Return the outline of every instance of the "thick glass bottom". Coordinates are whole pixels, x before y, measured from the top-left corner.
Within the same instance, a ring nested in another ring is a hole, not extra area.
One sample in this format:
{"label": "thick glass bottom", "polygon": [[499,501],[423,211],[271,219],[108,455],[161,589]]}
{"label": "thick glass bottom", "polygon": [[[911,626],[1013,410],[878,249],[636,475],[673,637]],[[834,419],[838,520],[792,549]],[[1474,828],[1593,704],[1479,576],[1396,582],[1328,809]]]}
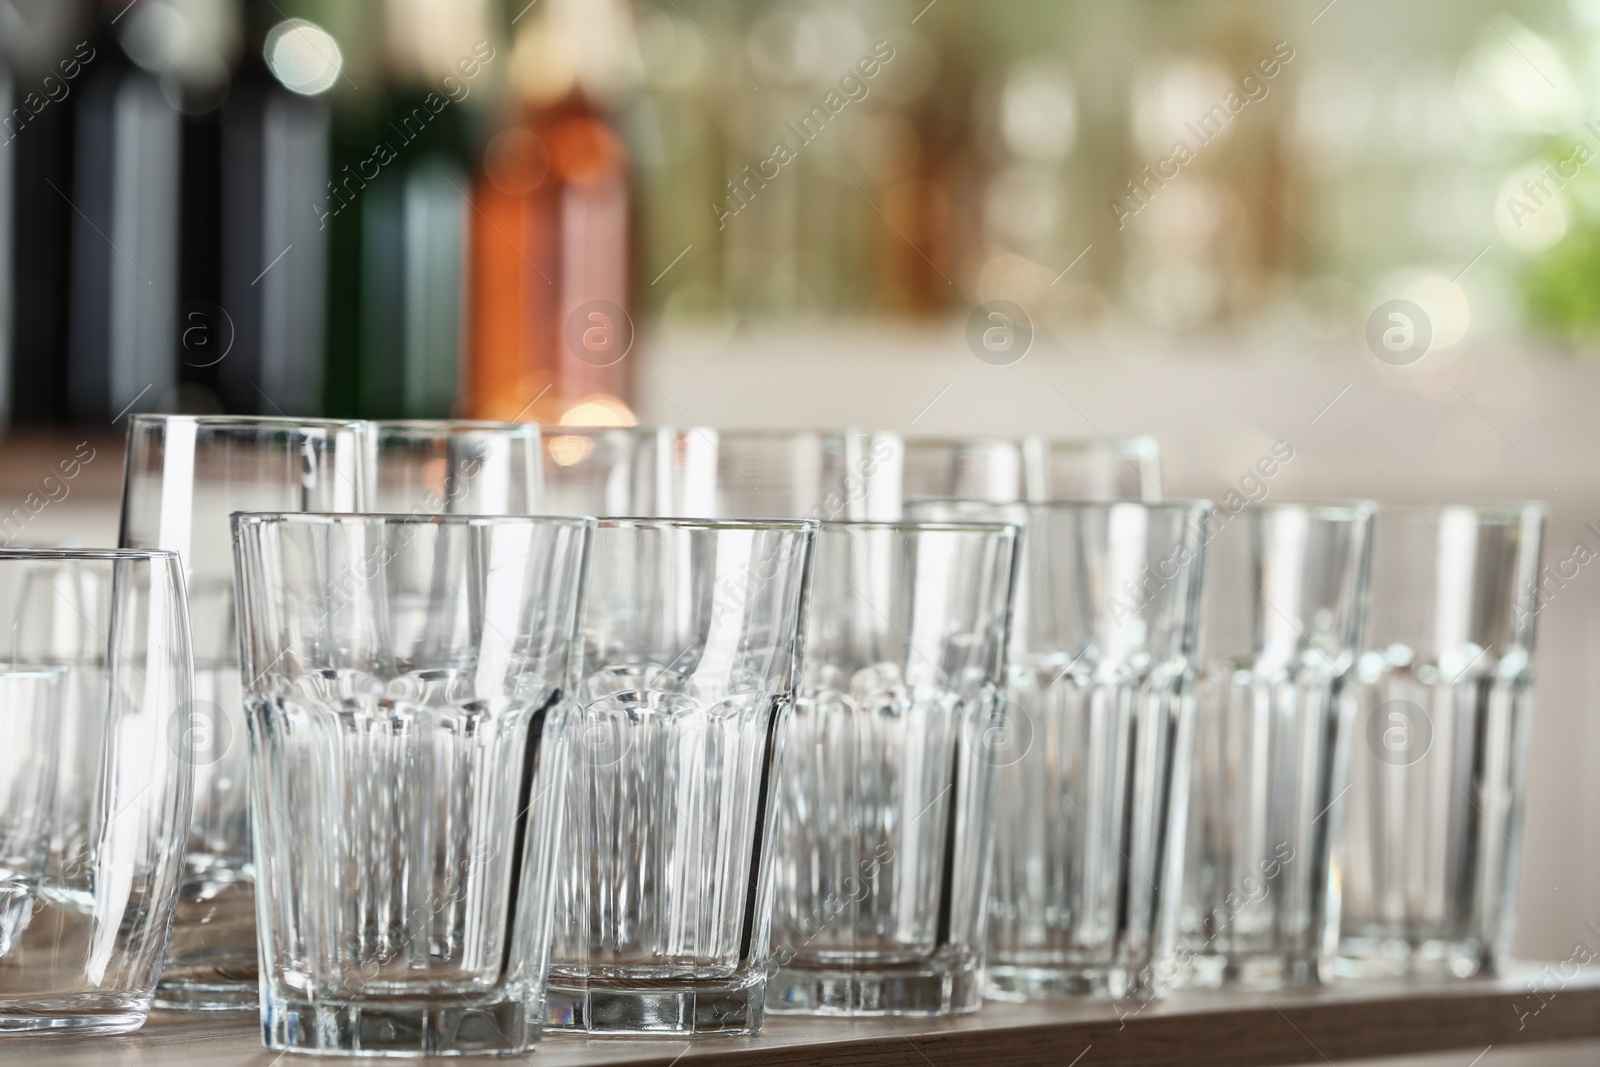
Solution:
{"label": "thick glass bottom", "polygon": [[1462,978],[1495,972],[1494,956],[1487,945],[1475,940],[1462,941],[1348,936],[1341,939],[1339,955],[1334,964],[1334,973],[1340,977],[1365,978],[1387,977]]}
{"label": "thick glass bottom", "polygon": [[1319,984],[1324,974],[1318,959],[1285,953],[1227,954],[1192,955],[1186,966],[1176,969],[1172,975],[1160,975],[1174,988],[1219,988],[1231,982],[1247,983],[1259,989],[1268,989]]}
{"label": "thick glass bottom", "polygon": [[333,1000],[321,1001],[270,999],[262,1008],[263,1043],[271,1050],[325,1055],[410,1057],[524,1053],[530,1050],[539,1037],[538,1004],[515,1000],[472,1004],[442,998],[437,1001],[386,1001],[366,1003]]}
{"label": "thick glass bottom", "polygon": [[138,1029],[145,1023],[149,1010],[148,1005],[128,1002],[107,1004],[108,998],[101,996],[70,997],[63,996],[35,1002],[9,998],[0,998],[0,1033],[58,1033],[78,1035],[107,1035],[124,1034]]}
{"label": "thick glass bottom", "polygon": [[253,882],[239,873],[215,867],[201,874],[192,873],[179,898],[163,970],[155,995],[155,1006],[166,1009],[215,1011],[256,1010],[259,1000],[258,960],[255,939],[255,903]]}
{"label": "thick glass bottom", "polygon": [[1028,1000],[1087,997],[1103,999],[1136,998],[1147,1001],[1156,995],[1148,972],[1122,967],[1055,967],[991,965],[987,972],[984,995],[992,1000],[1019,1002]]}
{"label": "thick glass bottom", "polygon": [[258,984],[253,974],[249,980],[221,980],[215,970],[191,976],[182,972],[165,972],[156,988],[153,1006],[171,1010],[226,1011],[252,1011],[258,1009],[259,999]]}
{"label": "thick glass bottom", "polygon": [[724,1034],[745,1035],[757,1033],[762,1025],[766,982],[764,976],[740,981],[710,980],[639,981],[631,984],[625,979],[591,979],[581,984],[554,974],[550,979],[545,1026],[550,1031],[639,1036]]}
{"label": "thick glass bottom", "polygon": [[960,970],[950,968],[924,969],[898,968],[848,970],[783,967],[767,984],[767,1010],[774,1014],[803,1014],[837,1016],[937,1016],[975,1011],[981,1006],[983,987],[982,972],[974,967]]}

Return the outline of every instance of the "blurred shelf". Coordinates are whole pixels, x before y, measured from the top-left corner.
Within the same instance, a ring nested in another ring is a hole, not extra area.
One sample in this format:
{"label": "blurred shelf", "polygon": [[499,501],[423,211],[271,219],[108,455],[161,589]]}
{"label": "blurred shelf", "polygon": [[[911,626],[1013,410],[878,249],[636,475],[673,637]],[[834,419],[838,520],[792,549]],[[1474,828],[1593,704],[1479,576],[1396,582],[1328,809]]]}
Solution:
{"label": "blurred shelf", "polygon": [[[1120,1019],[1107,1002],[987,1004],[979,1014],[950,1020],[841,1020],[770,1017],[760,1037],[662,1041],[638,1039],[599,1041],[548,1035],[526,1062],[543,1067],[598,1067],[613,1064],[665,1067],[808,1067],[819,1064],[868,1067],[940,1067],[981,1062],[985,1067],[1151,1065],[1181,1062],[1190,1067],[1264,1067],[1454,1050],[1474,1053],[1507,1046],[1600,1037],[1600,973],[1587,969],[1562,982],[1555,968],[1523,963],[1504,977],[1451,983],[1400,982],[1344,983],[1318,990],[1265,992],[1248,989],[1180,994]],[[262,1049],[254,1016],[156,1014],[139,1033],[117,1038],[0,1038],[8,1062],[70,1067],[185,1065],[212,1067],[269,1067],[278,1057]],[[1537,979],[1540,995],[1529,992]]]}
{"label": "blurred shelf", "polygon": [[[6,430],[0,437],[0,497],[7,509],[21,504],[24,495],[34,491],[44,498],[63,496],[63,472],[72,471],[72,476],[64,480],[66,494],[114,500],[120,498],[126,434],[101,427],[85,428],[28,428]],[[46,484],[47,477],[55,480]]]}

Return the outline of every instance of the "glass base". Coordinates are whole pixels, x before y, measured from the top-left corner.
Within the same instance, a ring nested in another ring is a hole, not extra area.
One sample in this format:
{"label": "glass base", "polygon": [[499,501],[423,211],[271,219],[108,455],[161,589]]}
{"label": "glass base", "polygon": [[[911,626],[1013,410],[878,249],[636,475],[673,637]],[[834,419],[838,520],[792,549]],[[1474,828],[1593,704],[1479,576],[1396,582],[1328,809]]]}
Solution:
{"label": "glass base", "polygon": [[1175,969],[1169,977],[1165,975],[1171,988],[1215,989],[1232,982],[1244,982],[1263,990],[1321,984],[1323,973],[1318,960],[1287,954],[1221,955],[1215,954],[1190,956],[1187,966]]}
{"label": "glass base", "polygon": [[1339,954],[1333,965],[1336,976],[1356,978],[1404,977],[1448,979],[1472,977],[1481,974],[1493,974],[1496,968],[1493,956],[1488,947],[1477,941],[1409,940],[1402,938],[1355,937],[1347,936],[1341,940]]}
{"label": "glass base", "polygon": [[[0,1002],[0,1034],[53,1033],[76,1035],[114,1035],[128,1033],[139,1029],[148,1017],[148,1008],[130,1006],[122,1010],[104,1010],[97,1004],[77,1009],[70,998],[54,998],[49,1002],[33,1006],[7,998]],[[85,998],[100,1002],[105,998]]]}
{"label": "glass base", "polygon": [[849,970],[784,967],[767,984],[767,1011],[773,1014],[802,1014],[836,1016],[936,1016],[976,1011],[982,1004],[983,978],[979,969],[875,969]]}
{"label": "glass base", "polygon": [[1114,999],[1135,998],[1148,1001],[1156,995],[1148,974],[1121,967],[1090,968],[1084,967],[1039,967],[991,965],[987,972],[984,995],[988,999],[1015,1002],[1039,999],[1080,998]]}
{"label": "glass base", "polygon": [[187,978],[180,974],[164,973],[156,989],[153,1006],[170,1010],[205,1011],[255,1011],[259,1005],[259,988],[253,977],[250,981],[219,981],[212,977]]}
{"label": "glass base", "polygon": [[213,1011],[256,1010],[259,1002],[258,958],[255,940],[255,910],[254,883],[242,874],[215,866],[202,873],[191,872],[176,906],[172,930],[162,974],[156,991],[155,1006],[165,1009]]}
{"label": "glass base", "polygon": [[443,998],[434,1002],[386,1001],[368,1003],[331,1001],[269,1000],[262,1008],[263,1043],[269,1050],[323,1055],[412,1057],[526,1053],[539,1040],[537,1003],[510,1000],[489,1004],[464,1004]]}
{"label": "glass base", "polygon": [[590,980],[582,985],[564,984],[561,976],[551,975],[545,1024],[546,1031],[639,1036],[726,1034],[745,1035],[758,1033],[762,1023],[765,991],[765,978],[735,982],[690,980],[628,983],[625,979]]}

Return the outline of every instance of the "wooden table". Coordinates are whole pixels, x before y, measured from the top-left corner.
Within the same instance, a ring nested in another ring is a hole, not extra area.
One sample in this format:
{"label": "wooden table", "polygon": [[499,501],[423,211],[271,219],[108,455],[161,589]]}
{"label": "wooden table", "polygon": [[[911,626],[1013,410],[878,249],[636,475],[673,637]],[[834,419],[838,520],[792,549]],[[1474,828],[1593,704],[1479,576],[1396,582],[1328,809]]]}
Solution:
{"label": "wooden table", "polygon": [[[1310,991],[1260,991],[1247,987],[1227,991],[1182,993],[1138,1011],[1097,1002],[987,1004],[980,1014],[949,1020],[829,1020],[770,1017],[760,1037],[662,1041],[637,1039],[598,1041],[547,1035],[528,1062],[541,1067],[591,1067],[616,1063],[660,1067],[798,1067],[829,1063],[859,1067],[1018,1067],[1036,1064],[1084,1067],[1183,1063],[1188,1067],[1258,1067],[1459,1049],[1474,1053],[1488,1047],[1600,1037],[1600,966],[1600,962],[1581,968],[1520,964],[1505,978],[1448,983],[1397,982],[1345,983]],[[0,1039],[5,1063],[53,1067],[142,1067],[159,1064],[217,1067],[267,1067],[279,1057],[261,1048],[255,1016],[156,1013],[141,1031],[124,1037]]]}

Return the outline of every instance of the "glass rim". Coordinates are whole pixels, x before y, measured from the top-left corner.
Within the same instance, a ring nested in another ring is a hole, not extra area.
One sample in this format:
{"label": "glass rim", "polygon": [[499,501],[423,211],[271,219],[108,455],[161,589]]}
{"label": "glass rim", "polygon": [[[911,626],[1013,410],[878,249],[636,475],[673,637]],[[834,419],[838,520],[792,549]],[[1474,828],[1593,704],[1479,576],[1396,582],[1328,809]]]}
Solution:
{"label": "glass rim", "polygon": [[0,561],[15,560],[48,560],[88,562],[125,560],[178,561],[181,555],[175,550],[159,549],[95,547],[74,548],[54,546],[0,546]]}
{"label": "glass rim", "polygon": [[1199,513],[1208,513],[1217,506],[1214,501],[1204,498],[1171,498],[1155,501],[1146,501],[1132,498],[1107,500],[1075,499],[991,501],[968,497],[906,497],[902,505],[941,504],[966,504],[995,508],[1015,507],[1043,511],[1094,511],[1126,506],[1136,506],[1149,511],[1165,511]]}
{"label": "glass rim", "polygon": [[581,436],[595,436],[612,432],[641,437],[677,433],[677,428],[669,424],[653,423],[628,426],[536,424],[540,426],[542,436],[548,438],[562,435]]}
{"label": "glass rim", "polygon": [[1547,518],[1549,510],[1546,502],[1539,500],[1526,500],[1482,505],[1455,503],[1433,504],[1376,502],[1375,515],[1379,518],[1396,518],[1406,520],[1437,520],[1445,511],[1469,511],[1479,523],[1506,525],[1532,517]]}
{"label": "glass rim", "polygon": [[11,662],[0,662],[0,679],[23,677],[58,678],[68,674],[74,668],[65,664],[26,664]]}
{"label": "glass rim", "polygon": [[1023,523],[998,520],[975,520],[971,522],[956,520],[826,520],[821,522],[821,530],[841,532],[878,530],[905,533],[942,532],[961,533],[1001,534],[1017,535],[1024,527]]}
{"label": "glass rim", "polygon": [[230,522],[237,526],[262,526],[274,524],[316,526],[361,525],[374,526],[412,524],[433,524],[455,526],[526,525],[544,525],[582,527],[592,526],[597,520],[593,516],[570,515],[490,515],[450,513],[418,514],[407,512],[317,512],[235,511],[230,513]]}
{"label": "glass rim", "polygon": [[1336,513],[1353,516],[1359,513],[1375,514],[1380,506],[1376,500],[1365,498],[1346,499],[1268,500],[1249,503],[1235,512],[1230,513],[1232,518],[1251,512],[1282,511],[1303,511],[1320,518],[1334,518]]}
{"label": "glass rim", "polygon": [[288,416],[256,416],[220,414],[214,415],[187,415],[172,413],[135,413],[130,418],[130,430],[136,425],[149,426],[164,426],[179,420],[189,421],[201,426],[246,428],[255,427],[310,428],[321,429],[360,429],[368,425],[368,419],[300,418]]}
{"label": "glass rim", "polygon": [[808,428],[784,429],[767,427],[749,428],[695,425],[683,428],[680,432],[687,434],[710,431],[721,437],[728,436],[777,440],[803,437],[830,438],[847,438],[853,436],[869,437],[873,433],[856,427],[829,429]]}
{"label": "glass rim", "polygon": [[1084,450],[1107,446],[1120,453],[1125,446],[1138,453],[1138,458],[1148,458],[1159,452],[1159,438],[1152,434],[1142,433],[1118,437],[1055,437],[1045,434],[1006,435],[1002,434],[938,435],[902,437],[903,444],[909,449],[913,446],[945,446],[967,444],[1003,444],[1020,448],[1029,440],[1040,440],[1053,450],[1057,448]]}
{"label": "glass rim", "polygon": [[376,419],[365,421],[375,430],[465,432],[501,432],[514,430],[530,436],[537,436],[541,428],[540,423],[496,420],[419,419]]}
{"label": "glass rim", "polygon": [[814,532],[821,528],[820,520],[808,519],[726,519],[691,517],[608,516],[596,519],[597,529],[675,529],[721,531],[770,531],[790,533]]}

